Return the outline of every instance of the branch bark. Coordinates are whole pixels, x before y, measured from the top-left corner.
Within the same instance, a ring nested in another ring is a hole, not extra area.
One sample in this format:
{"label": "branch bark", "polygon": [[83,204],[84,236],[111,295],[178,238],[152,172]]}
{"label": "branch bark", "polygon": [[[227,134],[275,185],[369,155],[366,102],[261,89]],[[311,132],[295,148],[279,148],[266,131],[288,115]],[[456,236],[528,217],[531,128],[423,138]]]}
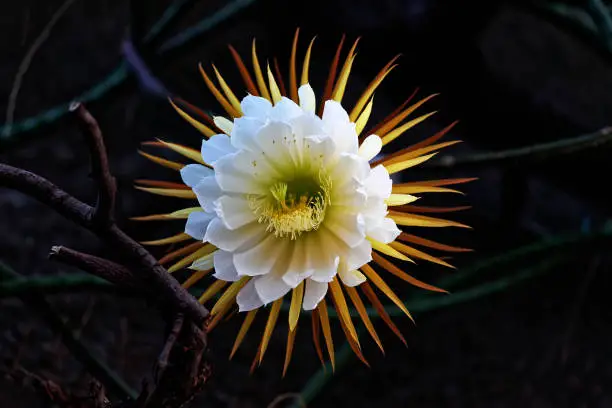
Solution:
{"label": "branch bark", "polygon": [[206,324],[209,312],[161,266],[149,252],[117,226],[114,215],[116,196],[116,182],[110,170],[102,133],[97,122],[81,103],[74,103],[71,108],[82,123],[91,154],[92,174],[98,186],[98,198],[95,208],[77,199],[46,179],[28,171],[0,163],[0,186],[14,189],[34,198],[53,209],[68,219],[96,234],[101,240],[117,253],[117,259],[121,259],[122,264],[59,246],[52,248],[50,257],[78,267],[90,273],[123,287],[138,288],[151,294],[163,307],[164,315],[175,317],[173,329],[159,360],[160,375],[152,393],[145,387],[137,400],[120,404],[119,407],[181,407],[201,391],[210,374],[209,362],[204,358],[207,349]]}

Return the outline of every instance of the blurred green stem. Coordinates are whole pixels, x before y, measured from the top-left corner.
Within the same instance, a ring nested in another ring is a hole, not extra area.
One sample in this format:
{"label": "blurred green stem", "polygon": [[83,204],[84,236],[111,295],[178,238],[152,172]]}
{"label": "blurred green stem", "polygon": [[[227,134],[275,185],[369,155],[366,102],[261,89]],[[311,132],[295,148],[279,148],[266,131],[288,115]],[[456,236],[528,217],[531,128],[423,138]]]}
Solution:
{"label": "blurred green stem", "polygon": [[587,150],[606,147],[612,142],[612,127],[606,127],[594,133],[566,139],[513,149],[496,152],[479,153],[456,157],[448,155],[444,156],[437,160],[424,163],[421,168],[428,169],[440,169],[462,167],[505,166],[518,164],[523,165],[559,156],[567,155]]}
{"label": "blurred green stem", "polygon": [[[527,269],[520,273],[502,278],[495,281],[483,284],[470,289],[458,292],[452,295],[426,299],[423,294],[412,301],[405,303],[409,310],[423,313],[481,298],[504,290],[523,281],[544,273],[560,262],[560,257],[542,261],[531,268]],[[335,363],[336,367],[335,374],[331,369],[331,364],[328,362],[311,377],[300,393],[302,402],[309,404],[320,392],[329,381],[352,360],[353,353],[349,345],[345,343],[336,354]],[[389,309],[389,315],[404,314],[398,308]],[[300,404],[296,402],[290,408],[299,408]],[[358,332],[363,333],[363,327],[358,327]]]}
{"label": "blurred green stem", "polygon": [[[33,308],[40,316],[45,324],[49,326],[52,331],[60,333],[64,343],[74,357],[81,362],[91,375],[100,381],[106,388],[110,392],[122,399],[129,398],[135,399],[139,396],[130,386],[101,359],[98,357],[82,343],[76,334],[76,330],[70,326],[60,315],[58,311],[44,298],[45,292],[40,290],[27,294],[22,294],[20,297],[26,305]],[[19,282],[25,279],[18,273],[0,260],[0,275],[4,278],[12,278],[14,282]]]}

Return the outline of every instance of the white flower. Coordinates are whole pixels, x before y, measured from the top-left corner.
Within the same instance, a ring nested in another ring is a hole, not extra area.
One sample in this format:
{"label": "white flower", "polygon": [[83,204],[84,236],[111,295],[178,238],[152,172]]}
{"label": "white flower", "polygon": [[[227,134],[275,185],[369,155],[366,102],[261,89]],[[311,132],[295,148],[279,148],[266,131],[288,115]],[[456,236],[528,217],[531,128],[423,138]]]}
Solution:
{"label": "white flower", "polygon": [[426,162],[441,149],[458,142],[437,142],[453,125],[414,145],[381,155],[381,150],[434,113],[410,116],[434,95],[410,105],[408,100],[364,135],[373,108],[374,94],[384,79],[395,67],[396,57],[386,64],[360,95],[349,112],[341,105],[355,57],[356,41],[341,65],[341,41],[319,105],[308,79],[312,41],[304,56],[301,75],[298,83],[296,34],[293,44],[287,82],[268,68],[264,77],[253,41],[252,68],[248,68],[235,50],[231,49],[249,95],[240,100],[213,65],[216,84],[201,65],[200,71],[207,86],[228,115],[212,117],[180,98],[170,102],[178,113],[204,135],[201,151],[177,144],[160,141],[149,144],[169,149],[196,163],[185,164],[142,152],[145,157],[163,166],[180,171],[183,183],[139,179],[139,189],[155,194],[197,201],[199,205],[164,214],[136,217],[140,220],[167,220],[186,219],[185,232],[145,243],[149,245],[180,245],[159,259],[171,273],[188,266],[194,271],[183,284],[187,289],[212,274],[213,278],[198,299],[203,304],[218,296],[211,311],[210,331],[237,306],[245,317],[232,349],[232,356],[242,343],[258,312],[266,304],[267,319],[255,360],[262,361],[286,298],[290,298],[287,316],[288,330],[284,371],[289,365],[301,310],[311,311],[313,341],[319,357],[323,361],[319,332],[323,335],[330,360],[334,365],[334,352],[328,304],[335,309],[338,320],[349,344],[358,357],[365,362],[350,310],[349,301],[370,335],[382,351],[382,345],[360,294],[364,295],[385,323],[405,342],[376,293],[381,293],[411,318],[403,302],[385,281],[390,275],[427,290],[444,291],[415,278],[403,270],[413,258],[448,266],[447,262],[414,247],[453,252],[468,251],[412,235],[408,230],[425,227],[467,227],[459,223],[423,214],[456,211],[463,208],[420,207],[410,204],[418,198],[413,194],[457,192],[444,186],[466,182],[472,179],[452,179],[393,184],[390,176]]}
{"label": "white flower", "polygon": [[338,274],[344,285],[356,286],[366,279],[356,270],[371,261],[372,246],[369,238],[384,243],[393,242],[400,232],[393,220],[386,217],[388,212],[385,202],[391,195],[392,181],[382,164],[370,170],[369,160],[378,154],[382,146],[379,136],[373,135],[359,148],[355,126],[339,102],[326,100],[322,118],[313,113],[315,103],[313,91],[308,83],[299,88],[299,105],[284,97],[273,106],[266,98],[248,95],[241,102],[242,116],[227,124],[217,117],[215,121],[230,134],[217,134],[202,143],[201,155],[214,171],[202,165],[187,165],[181,172],[184,183],[192,187],[205,212],[192,214],[187,223],[185,232],[195,238],[211,243],[219,249],[213,259],[216,279],[235,281],[244,276],[253,277],[238,293],[237,300],[240,311],[252,310],[279,299],[306,280],[303,302],[304,311],[314,309],[327,292],[328,283]]}

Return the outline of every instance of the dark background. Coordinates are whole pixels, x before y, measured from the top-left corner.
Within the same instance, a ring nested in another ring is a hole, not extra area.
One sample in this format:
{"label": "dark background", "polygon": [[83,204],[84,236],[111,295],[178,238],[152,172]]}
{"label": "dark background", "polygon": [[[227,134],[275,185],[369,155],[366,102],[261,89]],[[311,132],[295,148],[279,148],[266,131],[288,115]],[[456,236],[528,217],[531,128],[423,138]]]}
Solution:
{"label": "dark background", "polygon": [[[375,112],[382,118],[419,86],[419,94],[442,93],[429,105],[441,112],[404,137],[405,143],[420,140],[456,119],[461,120],[451,136],[466,141],[446,154],[461,156],[478,151],[496,151],[575,137],[612,124],[612,80],[610,36],[582,31],[577,25],[546,10],[553,3],[431,0],[242,1],[246,6],[176,49],[161,53],[156,51],[164,42],[219,10],[226,1],[186,1],[177,18],[152,42],[135,44],[157,82],[134,74],[87,105],[104,130],[113,172],[118,177],[120,225],[138,240],[166,236],[182,229],[182,224],[134,223],[128,217],[180,208],[176,200],[150,196],[132,189],[133,178],[172,179],[173,174],[146,161],[136,153],[140,142],[158,137],[199,147],[201,136],[174,113],[160,94],[160,86],[214,112],[217,108],[197,72],[197,62],[217,64],[236,91],[241,83],[225,45],[232,43],[248,60],[250,40],[256,36],[261,61],[276,55],[286,70],[293,31],[300,25],[302,53],[311,37],[317,34],[310,81],[318,90],[342,32],[351,40],[363,36],[349,86],[359,91],[394,54],[402,52],[401,64],[376,94]],[[609,303],[609,241],[583,245],[578,242],[488,268],[466,287],[517,274],[547,259],[558,261],[551,270],[495,294],[427,313],[415,313],[416,327],[403,318],[396,321],[409,342],[408,350],[380,324],[386,357],[369,344],[364,347],[371,369],[353,362],[333,377],[309,406],[474,407],[612,407],[612,316]],[[124,40],[141,38],[172,2],[162,1],[76,0],[58,21],[36,53],[22,81],[15,110],[15,133],[0,141],[0,160],[41,174],[83,200],[95,200],[95,190],[89,178],[88,154],[74,120],[66,116],[53,121],[30,121],[23,133],[20,121],[75,98],[100,81],[126,59],[121,47]],[[466,197],[446,197],[429,203],[473,206],[458,218],[475,226],[473,231],[434,231],[427,236],[443,242],[475,248],[476,252],[454,258],[458,272],[423,266],[414,273],[431,283],[448,274],[459,274],[486,258],[541,241],[549,242],[566,233],[587,234],[603,225],[610,212],[608,149],[599,148],[528,163],[519,159],[503,164],[417,171],[408,178],[480,177],[465,187]],[[79,327],[80,338],[135,389],[149,372],[163,342],[165,323],[154,308],[140,299],[110,294],[86,293],[47,297],[69,322]],[[226,360],[241,319],[233,319],[214,331],[210,339],[215,376],[194,407],[266,407],[279,395],[300,391],[319,367],[307,327],[301,332],[288,376],[280,378],[285,349],[285,322],[278,325],[263,365],[251,376],[247,373],[259,339],[250,336],[231,363]],[[77,273],[46,259],[50,246],[60,244],[96,254],[107,254],[97,239],[29,198],[4,189],[0,193],[0,259],[25,276]],[[60,338],[21,301],[4,295],[0,302],[0,365],[5,373],[20,367],[76,390],[87,388],[88,371],[68,353]],[[62,0],[4,2],[0,22],[0,112],[5,112],[19,64]],[[8,375],[0,379],[0,407],[44,407],[27,383],[11,381]],[[563,4],[589,10],[587,2],[571,1]],[[418,292],[395,286],[408,300]]]}

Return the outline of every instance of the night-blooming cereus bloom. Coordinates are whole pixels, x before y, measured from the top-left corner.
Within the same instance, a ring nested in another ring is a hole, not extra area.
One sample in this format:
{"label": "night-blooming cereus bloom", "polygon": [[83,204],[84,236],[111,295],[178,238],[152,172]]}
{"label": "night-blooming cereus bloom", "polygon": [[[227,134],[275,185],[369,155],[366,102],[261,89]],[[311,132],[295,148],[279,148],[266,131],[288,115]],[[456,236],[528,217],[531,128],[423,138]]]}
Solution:
{"label": "night-blooming cereus bloom", "polygon": [[308,75],[312,44],[307,49],[298,87],[296,56],[298,37],[296,32],[290,61],[288,93],[277,68],[274,75],[268,66],[264,76],[253,42],[251,73],[234,49],[230,47],[248,92],[234,93],[213,65],[217,85],[200,65],[200,70],[206,84],[227,114],[212,117],[179,98],[171,102],[177,112],[204,135],[201,151],[164,141],[148,144],[167,148],[195,162],[186,165],[146,153],[141,154],[157,163],[180,171],[182,183],[140,180],[140,189],[156,194],[196,200],[198,205],[168,214],[137,217],[141,220],[186,219],[184,233],[147,243],[158,245],[192,242],[167,254],[160,262],[166,264],[174,261],[169,273],[187,267],[195,271],[183,284],[189,288],[208,274],[213,276],[212,282],[199,298],[202,304],[215,298],[211,328],[236,308],[245,315],[232,352],[236,351],[260,309],[267,313],[267,321],[255,361],[261,362],[286,298],[288,314],[288,334],[285,369],[289,363],[301,310],[311,312],[315,347],[321,359],[320,331],[324,337],[327,350],[333,365],[334,355],[328,311],[329,303],[335,308],[340,325],[357,356],[365,362],[347,303],[352,304],[370,334],[382,350],[382,345],[368,315],[359,289],[391,329],[404,340],[384,309],[377,292],[381,292],[410,317],[403,303],[384,281],[390,274],[421,288],[442,291],[407,274],[396,262],[408,267],[414,258],[449,266],[446,262],[413,247],[418,246],[453,252],[467,251],[411,235],[406,231],[423,227],[466,227],[459,223],[422,214],[460,209],[411,206],[421,193],[455,191],[442,186],[466,182],[469,178],[393,184],[391,175],[425,162],[441,149],[457,142],[436,143],[452,126],[417,144],[394,152],[383,151],[385,146],[432,114],[406,119],[432,96],[408,106],[410,99],[380,123],[364,133],[373,105],[373,93],[395,65],[395,59],[388,63],[366,88],[350,111],[345,110],[342,101],[355,55],[356,41],[337,73],[343,41],[338,48],[324,91],[318,96],[310,85]]}

